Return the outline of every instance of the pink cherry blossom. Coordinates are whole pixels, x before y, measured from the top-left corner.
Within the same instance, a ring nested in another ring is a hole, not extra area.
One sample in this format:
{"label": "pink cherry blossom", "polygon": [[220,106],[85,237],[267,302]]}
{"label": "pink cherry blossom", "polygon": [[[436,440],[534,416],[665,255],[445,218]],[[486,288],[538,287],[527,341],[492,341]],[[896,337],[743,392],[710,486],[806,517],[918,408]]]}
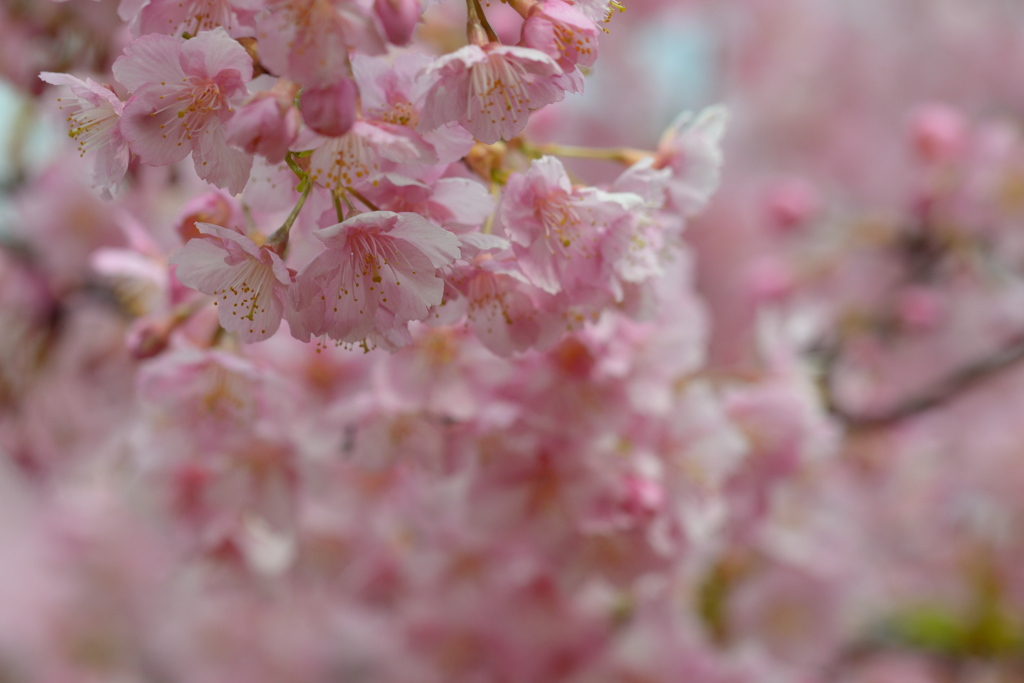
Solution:
{"label": "pink cherry blossom", "polygon": [[457,233],[480,227],[494,211],[495,205],[494,199],[481,183],[468,178],[441,178],[430,184],[389,173],[372,182],[365,182],[359,186],[360,191],[379,208],[396,212],[414,212],[420,214],[435,224]]}
{"label": "pink cherry blossom", "polygon": [[614,265],[618,278],[625,283],[645,283],[664,275],[666,264],[672,259],[674,247],[679,247],[686,219],[664,206],[667,199],[667,186],[671,179],[670,169],[653,169],[653,158],[647,156],[629,167],[615,180],[610,189],[616,193],[631,193],[641,198],[643,203],[633,210],[634,219],[631,231],[622,231],[617,235],[620,246],[621,254]]}
{"label": "pink cherry blossom", "polygon": [[414,52],[400,53],[393,61],[383,57],[374,57],[358,53],[352,57],[352,71],[358,86],[363,113],[368,119],[416,127],[426,94],[425,82],[417,76],[433,61],[426,55]]}
{"label": "pink cherry blossom", "polygon": [[390,42],[397,45],[405,45],[410,41],[422,11],[421,0],[374,0],[374,12],[383,26],[385,34]]}
{"label": "pink cherry blossom", "polygon": [[672,178],[668,185],[669,196],[673,206],[687,216],[691,216],[700,211],[718,186],[722,161],[721,143],[728,121],[728,110],[721,105],[708,108],[695,115],[691,112],[683,112],[664,133],[658,144],[655,167],[672,169]]}
{"label": "pink cherry blossom", "polygon": [[133,151],[148,165],[165,165],[180,160],[191,152],[197,175],[236,194],[244,188],[252,165],[252,155],[227,146],[225,125],[246,93],[244,84],[252,78],[252,60],[243,48],[229,37],[223,27],[212,31],[205,31],[188,41],[156,34],[146,35],[130,44],[113,66],[114,77],[132,91],[133,97],[125,107],[121,128]]}
{"label": "pink cherry blossom", "polygon": [[437,60],[424,75],[431,84],[417,130],[427,132],[450,122],[458,122],[483,143],[493,143],[501,139],[510,140],[525,129],[531,111],[562,100],[571,84],[555,60],[538,50],[521,47],[510,47],[491,43],[484,46],[468,45]]}
{"label": "pink cherry blossom", "polygon": [[368,9],[354,0],[268,0],[257,22],[261,61],[274,73],[306,86],[318,86],[333,83],[348,70],[348,48],[354,48],[365,54],[382,54],[385,50],[385,43]]}
{"label": "pink cherry blossom", "polygon": [[254,22],[256,11],[262,6],[260,0],[122,0],[119,9],[119,16],[128,22],[133,36],[139,37],[153,32],[177,37],[185,33],[195,36],[200,32],[222,27],[233,37],[251,36],[255,33]]}
{"label": "pink cherry blossom", "polygon": [[913,115],[910,122],[912,140],[915,151],[924,161],[932,163],[953,160],[962,153],[966,145],[967,125],[962,114],[952,107],[939,104],[931,104],[920,107]]}
{"label": "pink cherry blossom", "polygon": [[358,182],[372,180],[386,171],[383,164],[388,161],[404,164],[434,163],[437,158],[432,147],[412,129],[403,125],[357,120],[349,131],[342,136],[324,140],[310,155],[310,177],[321,186],[335,189],[350,186]]}
{"label": "pink cherry blossom", "polygon": [[733,597],[730,607],[732,621],[740,638],[749,638],[756,635],[772,653],[784,661],[812,662],[821,659],[833,650],[836,641],[840,636],[840,625],[836,623],[842,594],[835,582],[798,568],[782,566],[771,566],[764,572],[743,584]]}
{"label": "pink cherry blossom", "polygon": [[335,83],[316,87],[308,87],[303,89],[299,100],[303,121],[316,132],[327,137],[337,137],[345,134],[352,126],[356,117],[356,102],[358,91],[356,84],[350,79],[344,78]]}
{"label": "pink cherry blossom", "polygon": [[[421,135],[415,129],[425,95],[414,75],[428,62],[422,55],[401,55],[392,66],[382,59],[358,55],[351,61],[358,86],[363,116],[343,135],[320,141],[310,157],[310,176],[320,185],[335,189],[375,180],[397,166],[408,173],[417,168],[430,169],[433,164],[454,161],[467,153],[472,144],[471,136],[458,136],[459,127],[443,128]],[[337,121],[329,120],[330,125],[337,125]]]}
{"label": "pink cherry blossom", "polygon": [[616,8],[620,12],[624,11],[623,5],[616,0],[574,0],[574,7],[578,10],[585,16],[595,23],[608,23]]}
{"label": "pink cherry blossom", "polygon": [[[429,82],[420,75],[433,61],[423,53],[405,52],[398,55],[394,60],[357,54],[352,57],[352,69],[359,91],[363,115],[366,120],[390,124],[399,124],[417,130],[421,114],[426,100]],[[458,124],[453,122],[430,131],[419,131],[423,140],[433,148],[440,164],[450,163],[460,159],[468,153],[474,142],[472,135]]]}
{"label": "pink cherry blossom", "polygon": [[298,274],[293,301],[295,312],[289,319],[293,335],[300,339],[324,335],[343,343],[358,343],[372,335],[393,343],[407,338],[406,322],[425,319],[430,306],[440,305],[444,286],[436,271],[459,256],[458,239],[452,234],[432,224],[416,214],[377,211],[359,215],[314,233],[326,248]]}
{"label": "pink cherry blossom", "polygon": [[112,190],[119,186],[128,168],[129,149],[120,127],[120,117],[125,106],[112,90],[89,79],[83,81],[67,74],[44,72],[39,77],[49,84],[67,86],[74,96],[58,98],[60,112],[65,115],[69,130],[68,135],[77,142],[79,153],[83,158],[87,153],[92,157],[91,182],[109,199]]}
{"label": "pink cherry blossom", "polygon": [[522,31],[524,45],[542,51],[558,61],[560,67],[568,74],[577,66],[591,67],[596,61],[600,31],[596,24],[574,6],[561,0],[543,0],[533,5],[528,11]]}
{"label": "pink cherry blossom", "polygon": [[[167,428],[168,417],[178,420],[187,420],[193,429],[176,436],[177,445],[191,441],[219,446],[240,442],[252,443],[252,430],[245,427],[258,417],[271,415],[271,389],[267,375],[246,358],[220,350],[202,350],[185,347],[147,362],[136,377],[138,394],[147,412],[153,415],[149,432],[171,434],[175,430]],[[160,444],[166,449],[169,445],[174,451],[174,444]]]}
{"label": "pink cherry blossom", "polygon": [[[502,239],[476,233],[463,236],[465,252],[482,248],[471,260],[452,269],[447,278],[458,295],[446,298],[445,305],[453,310],[445,315],[465,315],[470,328],[483,345],[499,356],[508,357],[531,348],[544,349],[551,345],[566,329],[553,297],[532,285],[507,252],[508,242]],[[500,250],[506,250],[505,255],[500,254]],[[499,254],[490,253],[499,250]]]}
{"label": "pink cherry blossom", "polygon": [[300,114],[291,101],[287,101],[277,93],[259,93],[248,103],[239,109],[226,125],[227,142],[249,153],[263,155],[270,163],[282,163],[289,148],[298,136],[301,119]]}
{"label": "pink cherry blossom", "polygon": [[207,223],[197,223],[196,227],[202,235],[187,242],[185,247],[172,256],[170,263],[177,266],[175,275],[183,284],[215,297],[220,322],[223,327],[248,342],[260,341],[273,335],[279,327],[292,276],[276,252],[267,246],[258,247],[252,240],[238,232]]}
{"label": "pink cherry blossom", "polygon": [[632,236],[635,223],[634,212],[644,203],[640,196],[630,193],[607,193],[595,189],[574,189],[562,164],[553,156],[533,161],[525,174],[514,173],[508,179],[499,209],[502,224],[511,240],[521,268],[534,284],[552,294],[586,288],[614,290],[613,278],[615,266]]}

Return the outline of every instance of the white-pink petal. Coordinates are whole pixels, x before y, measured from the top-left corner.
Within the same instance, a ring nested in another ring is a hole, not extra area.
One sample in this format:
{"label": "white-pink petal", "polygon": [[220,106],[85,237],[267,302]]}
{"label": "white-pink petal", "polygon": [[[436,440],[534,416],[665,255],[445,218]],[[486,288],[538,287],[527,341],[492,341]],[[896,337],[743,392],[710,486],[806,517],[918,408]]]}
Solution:
{"label": "white-pink petal", "polygon": [[243,341],[254,342],[268,338],[278,330],[292,277],[279,256],[267,247],[260,247],[240,233],[209,224],[197,223],[197,227],[204,236],[190,240],[184,247],[172,256],[169,262],[176,266],[175,275],[181,283],[199,291],[214,296],[220,323],[225,329],[238,335]]}

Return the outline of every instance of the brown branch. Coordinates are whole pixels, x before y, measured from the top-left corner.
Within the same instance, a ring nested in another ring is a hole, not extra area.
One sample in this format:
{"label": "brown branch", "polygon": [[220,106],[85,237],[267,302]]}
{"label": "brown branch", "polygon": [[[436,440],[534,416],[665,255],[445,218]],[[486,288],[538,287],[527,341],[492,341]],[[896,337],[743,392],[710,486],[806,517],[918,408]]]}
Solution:
{"label": "brown branch", "polygon": [[832,389],[832,375],[836,359],[840,356],[838,347],[824,352],[823,373],[821,384],[822,396],[828,412],[851,429],[873,429],[889,427],[903,420],[941,406],[965,392],[1024,359],[1024,333],[1016,336],[1002,349],[994,354],[967,365],[953,372],[925,391],[885,410],[873,412],[859,413],[850,411],[838,403]]}

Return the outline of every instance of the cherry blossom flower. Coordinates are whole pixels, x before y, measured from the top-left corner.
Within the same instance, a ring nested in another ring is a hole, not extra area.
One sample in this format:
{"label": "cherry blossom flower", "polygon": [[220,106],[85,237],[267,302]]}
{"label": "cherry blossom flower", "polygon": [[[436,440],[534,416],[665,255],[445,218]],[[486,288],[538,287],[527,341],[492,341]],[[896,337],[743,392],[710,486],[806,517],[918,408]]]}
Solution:
{"label": "cherry blossom flower", "polygon": [[228,331],[237,333],[246,342],[260,341],[273,335],[279,327],[292,276],[278,255],[266,245],[259,247],[249,238],[235,231],[206,223],[196,223],[202,236],[187,241],[186,246],[171,257],[170,263],[176,265],[175,275],[183,284],[215,297],[220,323]]}
{"label": "cherry blossom flower", "polygon": [[510,238],[520,266],[533,283],[551,294],[588,288],[616,290],[613,282],[614,268],[631,238],[634,224],[633,212],[644,204],[641,197],[631,193],[609,193],[594,189],[573,188],[562,164],[553,156],[533,161],[525,174],[513,173],[508,179],[499,209],[502,225]]}
{"label": "cherry blossom flower", "polygon": [[194,36],[202,32],[222,27],[233,37],[253,36],[255,32],[254,20],[256,12],[262,5],[261,0],[122,0],[118,9],[119,17],[128,22],[133,36],[139,37],[153,32],[178,37],[185,33]]}
{"label": "cherry blossom flower", "polygon": [[483,46],[469,45],[438,59],[424,74],[431,84],[417,130],[426,132],[453,121],[459,123],[483,143],[493,143],[501,139],[511,140],[525,129],[531,111],[562,100],[571,84],[555,60],[538,50],[521,47],[511,47],[491,43]]}
{"label": "cherry blossom flower", "polygon": [[688,217],[694,215],[702,209],[718,186],[722,161],[721,141],[724,136],[728,122],[728,111],[724,106],[718,105],[706,109],[695,115],[691,112],[683,112],[663,134],[659,142],[655,159],[655,168],[672,168],[672,178],[667,186],[672,206]]}
{"label": "cherry blossom flower", "polygon": [[471,233],[463,236],[464,252],[476,252],[470,261],[453,268],[446,278],[458,296],[446,296],[445,306],[451,309],[446,316],[464,316],[475,336],[492,352],[505,358],[532,348],[543,349],[551,345],[565,329],[554,298],[531,284],[507,250],[509,245],[506,240],[492,236]]}
{"label": "cherry blossom flower", "polygon": [[590,67],[596,62],[600,31],[595,23],[574,6],[561,0],[543,0],[534,4],[528,11],[522,30],[523,44],[528,47],[540,50],[557,60],[564,72],[570,73],[578,66]]}
{"label": "cherry blossom flower", "polygon": [[113,189],[120,185],[128,168],[129,149],[120,127],[120,118],[125,106],[112,90],[89,79],[83,81],[67,74],[44,72],[39,77],[48,84],[68,86],[74,96],[58,98],[60,111],[66,115],[70,137],[77,143],[80,156],[91,155],[92,159],[91,181],[94,187],[100,188],[104,198],[109,198]]}
{"label": "cherry blossom flower", "polygon": [[437,158],[432,147],[412,129],[403,125],[357,120],[349,131],[340,137],[326,139],[312,151],[309,162],[311,180],[325,187],[336,189],[348,187],[360,182],[373,180],[386,171],[383,164],[387,161],[403,164],[433,164]]}
{"label": "cherry blossom flower", "polygon": [[[433,148],[439,164],[446,164],[460,159],[468,153],[474,142],[472,135],[458,124],[453,122],[430,131],[419,130],[418,126],[430,83],[420,75],[433,61],[422,53],[407,52],[398,55],[393,61],[383,58],[357,54],[352,57],[352,69],[359,91],[363,115],[367,121],[402,125],[418,131],[425,142]],[[409,164],[404,164],[399,172],[404,175],[412,175]]]}
{"label": "cherry blossom flower", "polygon": [[144,365],[137,377],[137,390],[147,412],[155,416],[148,431],[163,432],[164,438],[175,431],[166,427],[167,420],[158,417],[168,416],[178,420],[187,420],[191,427],[190,431],[174,436],[180,450],[176,458],[181,456],[180,444],[192,441],[220,447],[235,442],[252,443],[252,425],[257,418],[272,415],[271,397],[275,388],[271,386],[266,372],[262,371],[249,360],[237,355],[218,350],[202,350],[185,347],[151,360]]}
{"label": "cherry blossom flower", "polygon": [[615,270],[620,280],[629,283],[642,283],[663,276],[666,264],[675,253],[672,247],[678,247],[686,220],[674,211],[666,210],[667,186],[671,179],[671,171],[667,169],[653,169],[653,158],[647,157],[630,166],[616,179],[611,188],[616,193],[632,193],[642,198],[643,204],[632,211],[634,219],[631,231],[624,231],[619,234],[619,239],[627,242],[615,264]]}
{"label": "cherry blossom flower", "polygon": [[837,640],[841,637],[840,625],[837,620],[843,595],[835,580],[830,580],[802,569],[783,566],[772,566],[741,586],[733,597],[729,606],[731,619],[740,637],[747,638],[754,636],[782,661],[812,662],[833,651]]}
{"label": "cherry blossom flower", "polygon": [[353,124],[347,133],[320,142],[310,157],[310,175],[318,184],[335,189],[378,180],[382,174],[399,169],[402,175],[419,176],[433,171],[433,165],[455,161],[465,155],[473,144],[472,137],[456,124],[420,134],[416,130],[426,93],[415,75],[430,62],[422,55],[400,55],[391,66],[383,59],[359,55],[353,56],[352,65],[361,103],[362,117]]}
{"label": "cherry blossom flower", "polygon": [[287,101],[279,94],[271,91],[267,93],[259,93],[248,103],[239,109],[227,124],[227,142],[251,154],[260,154],[272,163],[281,163],[289,149],[298,136],[301,120],[300,114],[291,101]]}
{"label": "cherry blossom flower", "polygon": [[457,233],[478,229],[494,211],[495,205],[494,199],[481,183],[467,178],[441,178],[429,184],[391,173],[382,176],[374,182],[361,185],[359,190],[379,208],[396,212],[414,212],[420,214],[435,224]]}
{"label": "cherry blossom flower", "polygon": [[121,127],[133,150],[145,164],[166,165],[182,159],[192,151],[196,173],[202,178],[238,194],[244,188],[252,165],[252,155],[227,146],[225,124],[246,92],[244,84],[252,78],[252,59],[243,48],[229,37],[223,27],[212,31],[206,31],[187,41],[156,34],[146,35],[129,45],[113,65],[114,77],[131,90],[133,97],[125,106]]}
{"label": "cherry blossom flower", "polygon": [[343,343],[363,342],[372,333],[392,343],[407,337],[404,327],[409,321],[425,319],[430,307],[441,303],[444,285],[435,272],[459,256],[458,240],[454,235],[432,224],[417,214],[376,211],[355,216],[341,223],[315,232],[315,236],[324,243],[326,249],[298,274],[293,297],[294,312],[289,318],[292,334],[303,341],[322,334]]}
{"label": "cherry blossom flower", "polygon": [[127,248],[117,247],[99,248],[92,252],[89,263],[95,272],[111,282],[120,304],[134,315],[143,316],[163,312],[169,300],[170,280],[165,257],[161,248],[146,232],[144,227],[128,213],[122,213],[117,220],[126,238]]}
{"label": "cherry blossom flower", "polygon": [[382,54],[385,50],[385,43],[368,9],[353,0],[268,0],[257,22],[261,61],[274,73],[306,86],[319,86],[336,82],[338,76],[347,72],[349,47],[365,54]]}
{"label": "cherry blossom flower", "polygon": [[585,16],[595,22],[608,23],[615,8],[620,12],[624,11],[623,5],[617,0],[574,0],[574,8],[578,10]]}

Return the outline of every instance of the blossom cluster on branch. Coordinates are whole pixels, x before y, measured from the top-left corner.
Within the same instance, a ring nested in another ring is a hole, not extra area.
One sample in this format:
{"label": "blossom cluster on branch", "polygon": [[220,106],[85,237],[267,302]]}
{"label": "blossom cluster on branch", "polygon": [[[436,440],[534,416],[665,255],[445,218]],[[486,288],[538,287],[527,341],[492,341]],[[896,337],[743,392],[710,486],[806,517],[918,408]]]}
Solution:
{"label": "blossom cluster on branch", "polygon": [[[605,310],[641,300],[675,247],[686,216],[698,211],[716,186],[726,114],[719,108],[678,124],[657,153],[642,153],[608,189],[574,186],[559,159],[535,152],[471,167],[458,160],[488,154],[484,145],[516,139],[534,111],[584,88],[580,67],[593,65],[598,47],[600,5],[575,7],[560,0],[516,4],[524,19],[520,46],[499,43],[479,3],[469,2],[468,46],[434,60],[419,52],[384,55],[388,42],[408,43],[419,16],[418,5],[395,7],[383,0],[370,9],[353,2],[173,2],[123,3],[119,10],[135,36],[111,66],[116,87],[45,71],[41,78],[70,92],[58,100],[82,156],[91,157],[93,183],[107,196],[122,183],[131,159],[158,167],[191,157],[198,177],[237,196],[250,187],[253,170],[299,189],[289,218],[268,237],[256,226],[201,224],[171,260],[178,282],[215,298],[221,326],[248,342],[273,336],[285,318],[294,337],[393,349],[410,344],[409,323],[433,319],[455,324],[461,317],[492,351],[505,356],[531,348],[545,348]],[[284,264],[291,230],[301,215],[324,249],[297,272]],[[263,211],[286,210],[294,198],[283,192],[279,202],[262,201]],[[254,68],[265,75],[253,82]]]}

